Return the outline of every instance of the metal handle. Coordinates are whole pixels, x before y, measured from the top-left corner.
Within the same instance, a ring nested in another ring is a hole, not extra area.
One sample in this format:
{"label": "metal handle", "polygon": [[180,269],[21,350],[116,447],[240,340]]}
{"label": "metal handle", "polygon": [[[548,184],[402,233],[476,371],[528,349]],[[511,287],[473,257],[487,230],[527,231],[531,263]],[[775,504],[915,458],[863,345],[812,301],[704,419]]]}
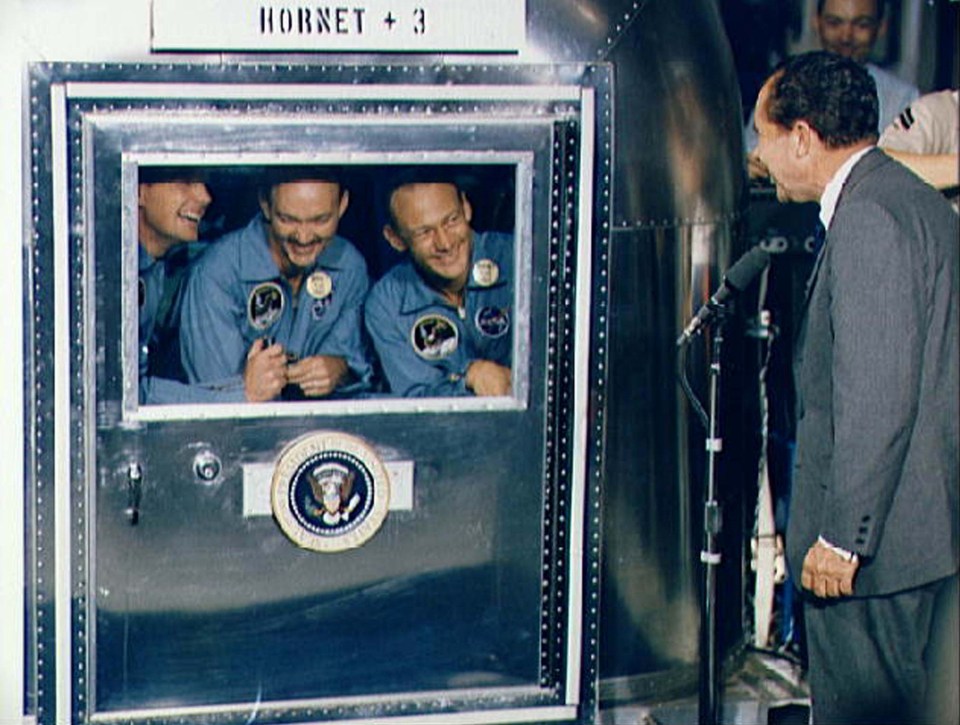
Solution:
{"label": "metal handle", "polygon": [[142,470],[139,462],[131,462],[128,466],[127,477],[128,502],[125,512],[126,517],[130,525],[136,525],[139,520],[139,512],[142,484]]}

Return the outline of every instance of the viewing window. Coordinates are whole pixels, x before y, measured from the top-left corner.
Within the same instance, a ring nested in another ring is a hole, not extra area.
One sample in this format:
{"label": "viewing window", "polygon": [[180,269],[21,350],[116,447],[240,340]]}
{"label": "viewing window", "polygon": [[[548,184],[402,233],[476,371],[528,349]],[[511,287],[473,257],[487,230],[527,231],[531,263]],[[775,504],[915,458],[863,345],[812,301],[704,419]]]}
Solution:
{"label": "viewing window", "polygon": [[[270,415],[303,414],[304,410],[366,412],[425,410],[515,409],[527,404],[532,223],[524,214],[532,195],[532,154],[461,154],[455,163],[445,163],[440,155],[417,153],[415,163],[401,155],[347,161],[329,156],[290,159],[288,163],[232,163],[226,159],[164,158],[162,165],[137,156],[125,159],[123,167],[124,362],[124,408],[137,418],[172,418],[217,415],[239,404]],[[257,375],[276,376],[279,370],[289,379],[279,392],[256,395]],[[324,364],[341,376],[331,391],[318,382]]]}

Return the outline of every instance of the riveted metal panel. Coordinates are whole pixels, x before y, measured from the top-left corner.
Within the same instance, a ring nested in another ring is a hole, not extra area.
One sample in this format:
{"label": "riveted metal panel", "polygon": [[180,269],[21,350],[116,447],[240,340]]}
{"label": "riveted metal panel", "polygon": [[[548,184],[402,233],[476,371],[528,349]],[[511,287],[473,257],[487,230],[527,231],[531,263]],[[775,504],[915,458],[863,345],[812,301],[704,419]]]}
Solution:
{"label": "riveted metal panel", "polygon": [[[39,722],[276,722],[441,719],[445,722],[592,721],[596,705],[601,423],[589,401],[603,392],[610,151],[609,74],[603,66],[439,68],[376,66],[39,66],[32,68],[33,218],[29,250],[30,419],[36,430],[28,457],[28,486],[34,513],[30,665]],[[350,202],[374,219],[374,194],[379,169],[431,164],[465,167],[480,181],[474,193],[488,202],[493,186],[507,184],[517,290],[512,394],[496,401],[367,399],[316,403],[142,405],[137,401],[134,249],[137,169],[163,165],[201,168],[224,189],[248,191],[259,168],[295,162],[347,166],[359,181]],[[389,513],[380,531],[357,549],[329,555],[297,548],[268,516],[245,515],[245,486],[256,468],[272,464],[291,440],[321,429],[362,437],[385,462],[412,461],[412,504]],[[197,473],[197,460],[219,462],[208,478]]]}

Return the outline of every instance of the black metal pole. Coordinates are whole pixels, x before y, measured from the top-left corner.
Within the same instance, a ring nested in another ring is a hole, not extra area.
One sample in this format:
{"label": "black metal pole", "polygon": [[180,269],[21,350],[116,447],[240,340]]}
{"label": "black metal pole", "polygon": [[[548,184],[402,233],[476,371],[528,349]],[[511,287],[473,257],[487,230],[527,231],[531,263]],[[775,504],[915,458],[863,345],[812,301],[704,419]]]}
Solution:
{"label": "black metal pole", "polygon": [[686,349],[691,337],[684,335],[679,339],[678,376],[682,388],[706,432],[707,465],[704,492],[703,529],[703,547],[700,553],[700,560],[703,566],[703,582],[700,606],[699,669],[699,725],[716,725],[719,721],[719,699],[720,685],[716,629],[717,617],[717,568],[722,560],[716,541],[722,525],[721,507],[716,499],[716,458],[722,449],[722,440],[720,436],[719,411],[723,325],[726,315],[725,305],[713,303],[710,306],[716,323],[712,340],[709,374],[709,414],[702,406],[686,377]]}
{"label": "black metal pole", "polygon": [[716,499],[716,459],[722,448],[720,433],[718,404],[720,393],[722,334],[722,315],[719,323],[714,329],[709,375],[708,429],[706,441],[707,463],[703,518],[703,548],[700,554],[700,559],[703,566],[703,587],[701,613],[699,725],[716,725],[719,721],[719,672],[716,628],[717,624],[717,568],[722,560],[716,540],[722,525],[721,507]]}

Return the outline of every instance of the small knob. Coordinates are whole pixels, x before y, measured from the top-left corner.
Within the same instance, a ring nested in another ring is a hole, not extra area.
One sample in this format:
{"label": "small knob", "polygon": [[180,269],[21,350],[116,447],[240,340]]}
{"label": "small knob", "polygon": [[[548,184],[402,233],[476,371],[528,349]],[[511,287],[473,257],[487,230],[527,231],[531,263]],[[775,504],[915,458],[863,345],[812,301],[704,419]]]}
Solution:
{"label": "small knob", "polygon": [[218,456],[209,450],[204,450],[196,454],[193,464],[194,473],[199,480],[204,483],[212,483],[219,477],[222,470],[222,464]]}

